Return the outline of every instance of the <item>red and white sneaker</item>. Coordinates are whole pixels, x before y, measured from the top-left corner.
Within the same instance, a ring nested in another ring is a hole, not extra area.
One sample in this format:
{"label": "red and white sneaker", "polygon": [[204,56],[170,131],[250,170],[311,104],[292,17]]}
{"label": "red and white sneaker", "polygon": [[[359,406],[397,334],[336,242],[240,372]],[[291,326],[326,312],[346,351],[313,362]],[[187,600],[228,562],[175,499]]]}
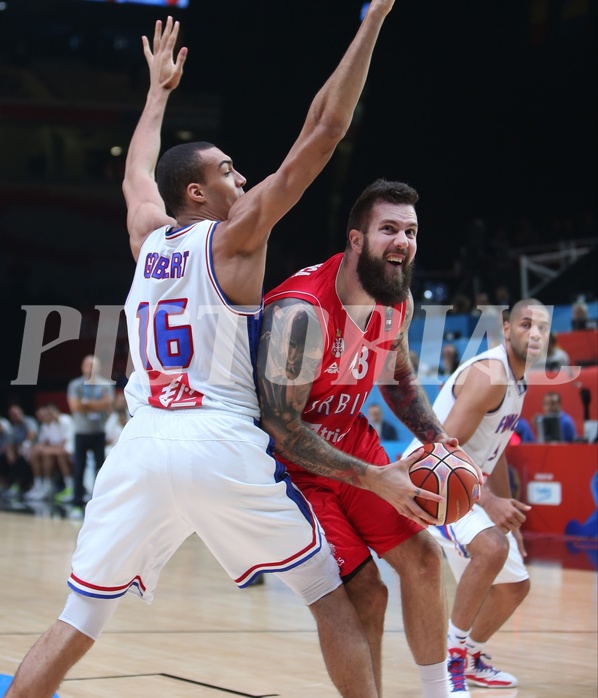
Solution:
{"label": "red and white sneaker", "polygon": [[448,659],[447,666],[449,678],[450,694],[451,698],[468,698],[470,694],[465,678],[465,672],[467,661],[467,650],[464,648],[449,648],[448,653]]}
{"label": "red and white sneaker", "polygon": [[477,686],[492,688],[510,688],[518,686],[518,680],[513,675],[495,668],[489,663],[490,657],[479,652],[475,654],[467,653],[467,658],[465,672],[465,678],[467,682]]}

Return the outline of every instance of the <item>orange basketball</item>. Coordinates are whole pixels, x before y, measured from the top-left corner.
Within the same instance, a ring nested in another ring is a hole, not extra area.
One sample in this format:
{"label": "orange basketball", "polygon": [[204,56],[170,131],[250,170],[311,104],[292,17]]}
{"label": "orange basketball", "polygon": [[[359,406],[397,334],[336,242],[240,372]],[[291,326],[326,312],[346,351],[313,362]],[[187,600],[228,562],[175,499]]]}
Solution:
{"label": "orange basketball", "polygon": [[410,477],[415,486],[445,497],[445,503],[440,503],[418,497],[414,498],[418,505],[428,513],[438,519],[442,525],[456,522],[468,512],[480,497],[480,484],[473,462],[463,450],[440,443],[424,444],[424,454],[410,467]]}

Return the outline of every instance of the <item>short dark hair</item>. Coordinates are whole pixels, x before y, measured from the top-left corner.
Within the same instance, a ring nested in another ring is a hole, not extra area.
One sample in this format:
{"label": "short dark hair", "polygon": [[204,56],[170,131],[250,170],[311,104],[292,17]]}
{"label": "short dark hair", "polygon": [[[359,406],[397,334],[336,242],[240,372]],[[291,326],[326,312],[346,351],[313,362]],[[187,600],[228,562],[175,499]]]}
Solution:
{"label": "short dark hair", "polygon": [[362,192],[354,204],[350,212],[347,227],[347,235],[353,228],[365,232],[368,227],[372,208],[378,200],[396,204],[406,204],[414,206],[420,198],[417,191],[406,183],[377,179]]}
{"label": "short dark hair", "polygon": [[200,154],[204,150],[216,147],[211,143],[204,141],[199,141],[180,144],[165,151],[158,162],[156,170],[156,180],[159,192],[169,212],[175,217],[185,205],[185,192],[188,185],[192,182],[204,183],[204,161]]}
{"label": "short dark hair", "polygon": [[529,306],[538,306],[545,307],[541,301],[535,298],[525,298],[527,299],[522,299],[516,302],[510,309],[503,311],[503,322],[511,322],[512,317],[514,319]]}

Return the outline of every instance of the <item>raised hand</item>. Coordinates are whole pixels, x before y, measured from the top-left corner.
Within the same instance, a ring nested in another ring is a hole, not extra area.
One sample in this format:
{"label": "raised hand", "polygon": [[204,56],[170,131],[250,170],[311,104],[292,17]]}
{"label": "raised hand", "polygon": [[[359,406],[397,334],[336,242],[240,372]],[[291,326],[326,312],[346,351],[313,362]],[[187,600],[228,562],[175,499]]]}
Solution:
{"label": "raised hand", "polygon": [[388,14],[391,10],[394,4],[394,0],[372,0],[369,4],[368,8],[368,12],[374,9],[378,9],[382,11],[384,15]]}
{"label": "raised hand", "polygon": [[153,52],[150,47],[148,38],[143,35],[142,40],[144,53],[150,72],[150,81],[151,87],[164,89],[170,91],[176,88],[180,81],[188,51],[186,47],[180,48],[175,61],[173,57],[174,47],[177,39],[180,25],[169,16],[162,32],[162,23],[159,19],[156,23],[153,41]]}

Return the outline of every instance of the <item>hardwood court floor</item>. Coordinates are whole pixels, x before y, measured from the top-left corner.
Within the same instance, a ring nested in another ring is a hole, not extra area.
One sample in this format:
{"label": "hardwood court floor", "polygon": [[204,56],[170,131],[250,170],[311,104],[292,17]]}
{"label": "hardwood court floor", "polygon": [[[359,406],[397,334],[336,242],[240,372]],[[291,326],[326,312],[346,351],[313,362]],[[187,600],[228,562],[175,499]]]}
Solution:
{"label": "hardwood court floor", "polygon": [[[238,591],[197,538],[189,538],[172,559],[163,574],[151,607],[127,594],[99,642],[71,672],[59,690],[60,698],[214,698],[230,696],[297,698],[332,698],[338,695],[329,680],[320,655],[314,623],[308,611],[278,579],[269,576],[265,584]],[[490,649],[495,664],[516,674],[520,681],[519,689],[472,689],[472,698],[588,698],[597,695],[597,623],[596,570],[565,568],[555,561],[529,563],[533,589],[524,604],[492,640]],[[0,512],[0,587],[2,594],[0,621],[0,674],[13,674],[25,652],[61,611],[67,591],[65,582],[80,525],[66,520]],[[421,695],[417,671],[405,642],[395,575],[384,563],[380,568],[390,591],[384,652],[384,695],[388,698],[415,698]],[[451,601],[455,585],[447,568],[446,583]]]}

